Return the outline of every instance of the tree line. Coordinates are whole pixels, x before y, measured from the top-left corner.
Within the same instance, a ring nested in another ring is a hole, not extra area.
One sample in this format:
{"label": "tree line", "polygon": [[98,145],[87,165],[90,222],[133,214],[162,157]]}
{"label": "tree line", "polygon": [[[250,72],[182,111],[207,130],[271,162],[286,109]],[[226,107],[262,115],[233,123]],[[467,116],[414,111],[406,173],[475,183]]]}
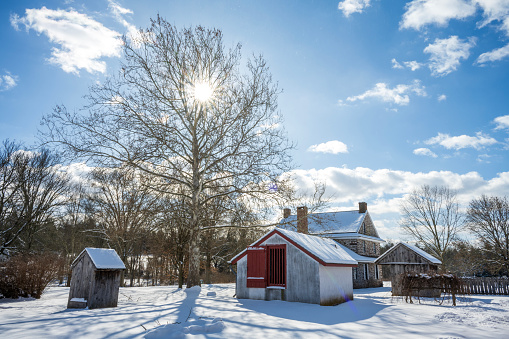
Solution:
{"label": "tree line", "polygon": [[[59,163],[60,159],[56,154],[46,150],[26,151],[20,144],[4,140],[0,153],[0,254],[4,258],[30,254],[43,255],[47,253],[56,254],[61,259],[57,274],[62,283],[70,274],[70,264],[85,247],[107,247],[115,249],[127,267],[124,278],[128,286],[135,286],[144,280],[151,284],[177,284],[181,286],[186,282],[189,256],[189,226],[190,214],[182,199],[153,190],[142,173],[126,166],[117,168],[96,168],[78,179],[69,177]],[[203,232],[199,239],[201,248],[200,279],[208,283],[212,281],[232,281],[233,275],[229,270],[227,261],[259,236],[263,229],[212,228]],[[204,223],[211,225],[231,212],[220,200],[207,206]],[[243,216],[229,216],[231,221],[240,224],[250,218],[249,222],[256,223],[255,216],[247,210],[243,212],[238,207],[237,212]]]}
{"label": "tree line", "polygon": [[401,228],[426,251],[442,261],[443,270],[452,272],[462,276],[483,275],[509,276],[509,200],[507,196],[493,196],[483,195],[473,198],[466,207],[461,207],[457,200],[457,192],[445,186],[435,186],[423,185],[408,194],[401,205]]}

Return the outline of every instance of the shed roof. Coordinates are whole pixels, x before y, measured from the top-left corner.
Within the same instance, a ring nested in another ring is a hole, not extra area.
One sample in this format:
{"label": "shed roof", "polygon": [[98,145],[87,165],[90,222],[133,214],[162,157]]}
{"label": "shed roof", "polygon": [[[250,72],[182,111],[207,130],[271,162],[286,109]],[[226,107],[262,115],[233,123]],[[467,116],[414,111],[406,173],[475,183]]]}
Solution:
{"label": "shed roof", "polygon": [[[352,211],[344,211],[334,212],[314,213],[308,215],[308,229],[310,233],[322,233],[328,231],[334,231],[335,233],[354,232],[359,232],[361,226],[367,213],[361,213],[357,210]],[[279,224],[289,224],[297,225],[297,215],[290,215],[289,217],[281,220]]]}
{"label": "shed roof", "polygon": [[[279,228],[275,228],[269,232],[252,244],[250,246],[258,246],[275,234],[279,235],[313,258],[323,265],[357,265],[357,261],[347,252],[345,247],[331,239],[322,238],[317,236],[309,235]],[[248,250],[244,250],[229,261],[234,264],[244,256]]]}
{"label": "shed roof", "polygon": [[399,246],[404,246],[413,251],[430,262],[434,264],[441,265],[442,263],[441,261],[423,250],[413,245],[412,245],[402,242],[396,244],[379,257],[377,259],[377,263]]}
{"label": "shed roof", "polygon": [[96,248],[85,248],[75,260],[72,264],[73,267],[86,251],[94,265],[98,269],[124,269],[126,268],[124,264],[114,249]]}

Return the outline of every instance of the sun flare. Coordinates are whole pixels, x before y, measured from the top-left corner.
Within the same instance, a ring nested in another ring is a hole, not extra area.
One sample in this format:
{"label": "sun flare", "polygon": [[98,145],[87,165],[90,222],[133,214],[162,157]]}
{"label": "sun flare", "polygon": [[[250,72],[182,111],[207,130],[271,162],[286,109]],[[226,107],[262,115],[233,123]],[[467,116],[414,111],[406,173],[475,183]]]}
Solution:
{"label": "sun flare", "polygon": [[199,82],[194,85],[194,96],[196,100],[202,102],[206,102],[210,100],[213,94],[213,90],[208,82]]}

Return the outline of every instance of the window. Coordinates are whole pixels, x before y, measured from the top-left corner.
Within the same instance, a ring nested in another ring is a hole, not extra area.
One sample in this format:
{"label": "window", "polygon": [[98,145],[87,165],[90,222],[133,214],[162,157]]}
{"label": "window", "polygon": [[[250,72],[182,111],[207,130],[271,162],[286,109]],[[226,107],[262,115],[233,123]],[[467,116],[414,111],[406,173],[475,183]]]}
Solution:
{"label": "window", "polygon": [[373,252],[375,256],[377,254],[376,247],[376,243],[373,243]]}
{"label": "window", "polygon": [[369,280],[369,277],[368,264],[364,264],[364,278],[365,280]]}
{"label": "window", "polygon": [[365,255],[366,253],[366,243],[367,242],[363,241],[363,251]]}
{"label": "window", "polygon": [[353,270],[353,279],[356,280],[358,279],[357,272],[357,267],[354,267]]}
{"label": "window", "polygon": [[375,265],[375,279],[378,280],[379,280],[379,270],[378,265]]}
{"label": "window", "polygon": [[286,287],[286,245],[267,245],[268,251],[268,258],[267,262],[268,272],[268,286]]}

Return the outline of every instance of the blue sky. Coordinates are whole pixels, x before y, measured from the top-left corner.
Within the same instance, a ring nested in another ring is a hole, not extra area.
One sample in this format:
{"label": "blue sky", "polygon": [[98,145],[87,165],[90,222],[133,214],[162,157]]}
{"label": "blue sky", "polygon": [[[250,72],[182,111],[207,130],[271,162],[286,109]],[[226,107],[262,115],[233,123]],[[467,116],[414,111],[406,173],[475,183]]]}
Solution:
{"label": "blue sky", "polygon": [[464,204],[481,194],[508,195],[509,185],[509,0],[421,0],[411,1],[375,0],[315,1],[154,1],[101,0],[97,1],[3,1],[0,6],[0,139],[15,139],[30,144],[34,143],[41,117],[59,103],[78,109],[89,85],[102,81],[116,71],[121,53],[118,36],[149,25],[149,19],[159,14],[178,26],[200,25],[222,29],[227,47],[241,41],[243,56],[263,53],[283,92],[280,96],[279,106],[289,138],[298,144],[293,157],[299,167],[294,173],[300,186],[311,189],[313,177],[326,183],[335,208],[352,208],[359,201],[367,201],[381,235],[388,238],[398,238],[400,233],[397,225],[399,204],[404,195],[422,184],[445,184],[458,191],[460,202]]}

